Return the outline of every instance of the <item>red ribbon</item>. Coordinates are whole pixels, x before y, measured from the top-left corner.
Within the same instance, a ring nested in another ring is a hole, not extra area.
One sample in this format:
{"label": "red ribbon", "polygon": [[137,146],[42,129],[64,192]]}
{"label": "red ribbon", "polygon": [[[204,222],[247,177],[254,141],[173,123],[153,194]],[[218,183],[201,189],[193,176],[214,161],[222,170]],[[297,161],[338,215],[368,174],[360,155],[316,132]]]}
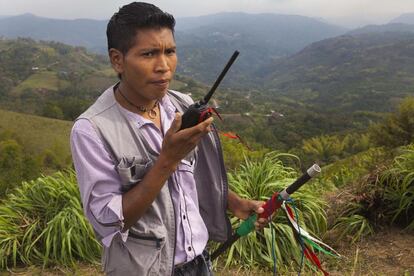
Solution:
{"label": "red ribbon", "polygon": [[[316,266],[320,269],[319,270],[323,272],[324,276],[329,276],[329,273],[323,269],[320,261],[316,254],[306,245],[304,243],[304,249],[303,247],[305,257],[309,260]],[[294,220],[295,220],[295,218],[292,210],[289,205],[286,204],[285,206],[289,216]]]}

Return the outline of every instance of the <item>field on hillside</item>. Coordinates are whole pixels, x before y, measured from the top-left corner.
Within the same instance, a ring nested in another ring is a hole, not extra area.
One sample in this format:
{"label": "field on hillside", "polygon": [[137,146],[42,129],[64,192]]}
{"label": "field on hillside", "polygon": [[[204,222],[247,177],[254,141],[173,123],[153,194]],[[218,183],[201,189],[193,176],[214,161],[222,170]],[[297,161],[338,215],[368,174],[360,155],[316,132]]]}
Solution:
{"label": "field on hillside", "polygon": [[11,131],[16,138],[23,144],[25,145],[25,149],[31,154],[37,155],[47,150],[51,150],[59,154],[63,161],[70,158],[69,139],[70,131],[73,123],[71,122],[31,115],[2,110],[0,110],[0,131],[2,130]]}
{"label": "field on hillside", "polygon": [[66,88],[71,84],[67,81],[59,79],[56,72],[48,71],[43,71],[32,75],[28,78],[22,82],[12,90],[11,95],[16,96],[20,96],[25,90],[29,90],[41,92],[44,91],[51,91],[56,92]]}

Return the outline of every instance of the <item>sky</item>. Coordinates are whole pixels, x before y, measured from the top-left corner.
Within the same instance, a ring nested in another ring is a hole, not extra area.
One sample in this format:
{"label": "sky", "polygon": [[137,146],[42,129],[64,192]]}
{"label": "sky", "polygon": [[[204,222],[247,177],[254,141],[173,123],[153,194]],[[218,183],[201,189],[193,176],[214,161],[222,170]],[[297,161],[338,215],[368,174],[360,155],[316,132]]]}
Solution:
{"label": "sky", "polygon": [[[414,12],[414,0],[201,0],[159,0],[150,2],[172,14],[177,18],[181,17],[205,15],[214,13],[225,12],[270,13],[303,15],[322,19],[339,25],[360,26],[367,24],[385,24],[390,20],[404,13]],[[121,6],[131,2],[119,0],[0,0],[0,15],[16,15],[26,13],[31,13],[39,16],[46,17],[68,19],[82,18],[101,19],[108,19]]]}

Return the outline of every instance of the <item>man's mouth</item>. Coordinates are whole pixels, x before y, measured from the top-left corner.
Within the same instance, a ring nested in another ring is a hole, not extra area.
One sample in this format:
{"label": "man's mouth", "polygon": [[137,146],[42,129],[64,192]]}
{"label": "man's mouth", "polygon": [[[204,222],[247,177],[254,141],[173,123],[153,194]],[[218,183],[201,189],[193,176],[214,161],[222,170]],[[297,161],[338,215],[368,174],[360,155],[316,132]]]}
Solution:
{"label": "man's mouth", "polygon": [[165,87],[163,86],[168,86],[169,82],[169,80],[167,79],[163,79],[159,80],[151,81],[150,83],[155,85]]}

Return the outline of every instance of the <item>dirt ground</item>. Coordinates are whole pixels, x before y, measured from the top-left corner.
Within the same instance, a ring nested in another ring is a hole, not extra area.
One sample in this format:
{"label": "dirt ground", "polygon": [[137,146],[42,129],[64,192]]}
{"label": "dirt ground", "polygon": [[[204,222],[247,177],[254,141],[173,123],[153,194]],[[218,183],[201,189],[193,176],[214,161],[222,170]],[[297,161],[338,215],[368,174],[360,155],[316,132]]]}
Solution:
{"label": "dirt ground", "polygon": [[[344,257],[338,260],[326,259],[323,265],[332,276],[341,275],[389,275],[414,276],[414,233],[409,233],[396,229],[387,229],[365,239],[365,240],[353,245],[343,242],[334,245],[336,250]],[[47,276],[64,275],[103,275],[100,271],[100,266],[86,265],[80,264],[78,269],[74,271],[58,268],[43,270],[38,267],[29,267],[0,272],[0,276],[11,275],[43,275]],[[223,269],[216,272],[216,276],[245,276],[252,275],[257,276],[272,275],[272,273],[255,270],[246,271],[232,268],[230,269]],[[316,273],[310,272],[304,272],[300,275],[316,275]],[[297,272],[292,271],[292,273],[283,273],[283,275],[297,275]]]}
{"label": "dirt ground", "polygon": [[414,275],[414,233],[408,233],[398,229],[387,229],[365,239],[365,240],[353,245],[342,244],[336,247],[345,256],[342,261],[338,262],[338,266],[332,271],[331,275],[342,275],[346,274],[353,275]]}

